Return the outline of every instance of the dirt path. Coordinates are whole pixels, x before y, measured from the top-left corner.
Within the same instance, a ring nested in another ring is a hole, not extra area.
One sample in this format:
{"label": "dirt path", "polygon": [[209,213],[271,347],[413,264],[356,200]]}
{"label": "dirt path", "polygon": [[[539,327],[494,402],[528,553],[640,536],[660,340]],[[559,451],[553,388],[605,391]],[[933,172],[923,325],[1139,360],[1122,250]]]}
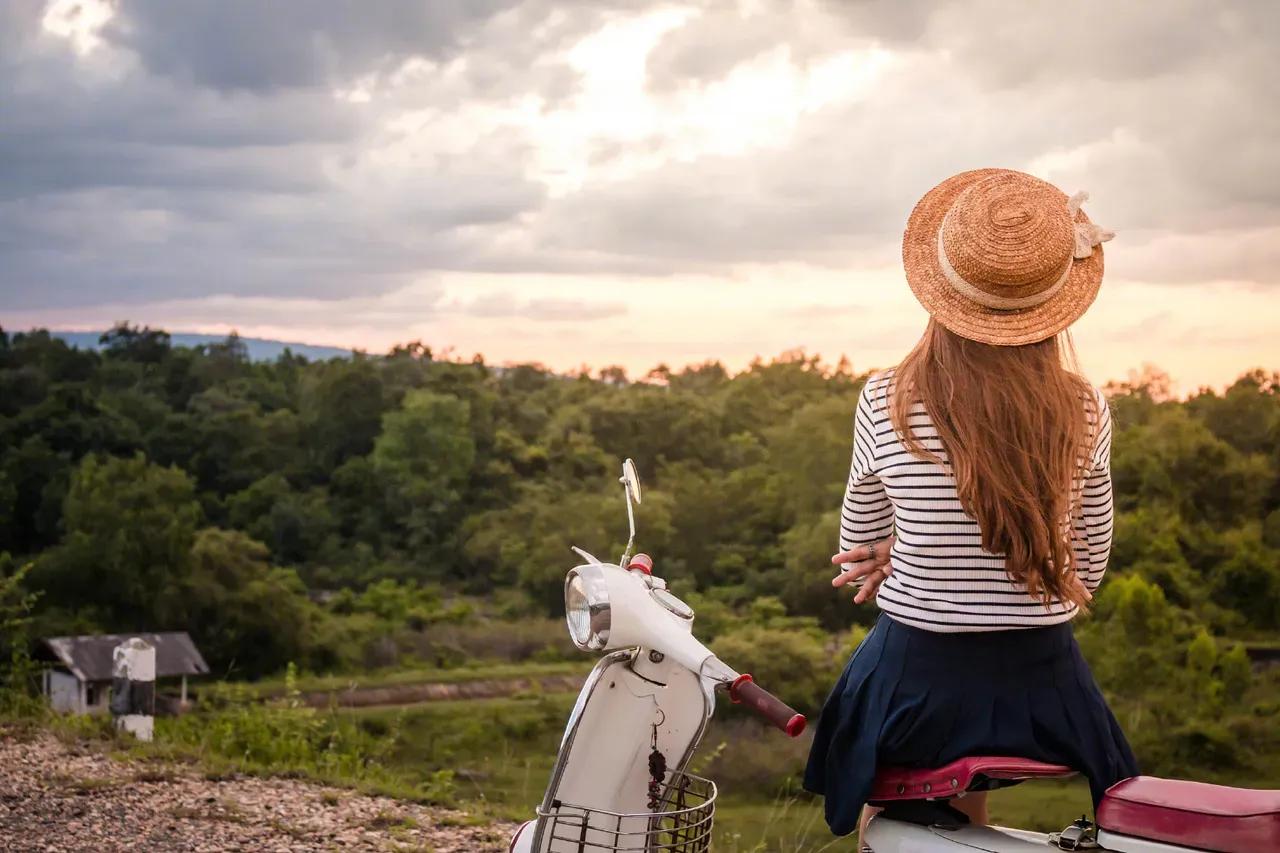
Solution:
{"label": "dirt path", "polygon": [[535,689],[545,693],[578,691],[585,680],[585,675],[549,675],[540,677],[497,679],[482,679],[454,682],[427,682],[382,686],[357,686],[352,688],[324,691],[304,691],[301,696],[304,702],[313,707],[323,708],[333,704],[343,707],[366,707],[414,704],[424,702],[494,698],[513,695]]}
{"label": "dirt path", "polygon": [[190,767],[116,760],[93,746],[67,746],[47,734],[25,741],[0,732],[0,851],[169,851],[396,851],[424,853],[482,853],[504,851],[513,826],[504,824],[474,825],[469,815],[292,780],[244,778],[211,781]]}

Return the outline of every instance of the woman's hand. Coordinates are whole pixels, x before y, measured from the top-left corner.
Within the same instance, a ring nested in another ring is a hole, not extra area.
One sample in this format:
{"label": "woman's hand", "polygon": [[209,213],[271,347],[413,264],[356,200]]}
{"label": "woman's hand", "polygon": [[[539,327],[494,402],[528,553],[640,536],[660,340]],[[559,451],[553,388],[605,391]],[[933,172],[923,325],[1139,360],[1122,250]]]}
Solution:
{"label": "woman's hand", "polygon": [[867,545],[859,546],[851,550],[838,553],[831,558],[834,565],[844,566],[841,573],[832,580],[833,587],[840,587],[860,579],[865,579],[852,600],[857,604],[863,603],[873,597],[881,584],[891,573],[890,561],[890,552],[895,541],[895,536]]}

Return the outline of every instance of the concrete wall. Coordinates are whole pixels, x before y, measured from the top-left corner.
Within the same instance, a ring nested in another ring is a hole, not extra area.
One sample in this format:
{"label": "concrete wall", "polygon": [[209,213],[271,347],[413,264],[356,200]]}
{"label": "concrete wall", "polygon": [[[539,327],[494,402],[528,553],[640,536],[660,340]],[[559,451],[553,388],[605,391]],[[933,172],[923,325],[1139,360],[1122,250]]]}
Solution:
{"label": "concrete wall", "polygon": [[45,672],[45,691],[53,710],[66,713],[83,713],[81,685],[78,679],[69,673],[58,670],[50,669]]}

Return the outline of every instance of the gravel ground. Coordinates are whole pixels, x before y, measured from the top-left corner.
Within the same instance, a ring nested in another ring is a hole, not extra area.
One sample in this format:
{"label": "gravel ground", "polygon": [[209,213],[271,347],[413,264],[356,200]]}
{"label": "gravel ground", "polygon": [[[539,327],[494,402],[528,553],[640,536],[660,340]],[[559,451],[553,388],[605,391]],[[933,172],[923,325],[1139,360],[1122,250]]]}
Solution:
{"label": "gravel ground", "polygon": [[69,746],[46,734],[26,741],[0,732],[0,851],[306,851],[419,851],[423,853],[479,853],[503,851],[514,827],[508,824],[473,825],[465,813],[427,807],[294,780],[241,777],[211,781],[190,767],[117,760],[93,744]]}

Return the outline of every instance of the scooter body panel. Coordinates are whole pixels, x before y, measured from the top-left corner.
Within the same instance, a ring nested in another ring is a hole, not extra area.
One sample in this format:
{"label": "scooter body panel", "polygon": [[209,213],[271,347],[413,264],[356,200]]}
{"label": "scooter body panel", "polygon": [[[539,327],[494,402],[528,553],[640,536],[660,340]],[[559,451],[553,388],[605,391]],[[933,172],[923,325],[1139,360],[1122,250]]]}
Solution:
{"label": "scooter body panel", "polygon": [[967,851],[984,851],[988,853],[1041,853],[1056,849],[1045,834],[993,826],[967,826],[952,830],[874,817],[868,825],[866,843],[875,853],[963,853]]}
{"label": "scooter body panel", "polygon": [[[649,819],[644,817],[618,819],[579,810],[641,815],[648,812],[649,758],[657,723],[657,746],[670,770],[682,770],[702,737],[715,700],[702,684],[699,676],[669,659],[653,660],[644,649],[614,652],[600,661],[582,688],[566,728],[556,764],[536,823],[517,835],[512,848],[517,853],[571,853],[578,850],[580,841],[604,843],[614,838],[614,832],[643,831]],[[569,805],[580,820],[585,812],[588,825],[585,837],[572,842],[554,839],[549,815]]]}
{"label": "scooter body panel", "polygon": [[[866,844],[876,853],[962,853],[975,850],[990,853],[1027,853],[1058,849],[1045,834],[1001,827],[965,827],[949,830],[875,817],[868,826]],[[1194,848],[1120,835],[1099,829],[1097,840],[1100,846],[1089,849],[1103,853],[1196,853]]]}

